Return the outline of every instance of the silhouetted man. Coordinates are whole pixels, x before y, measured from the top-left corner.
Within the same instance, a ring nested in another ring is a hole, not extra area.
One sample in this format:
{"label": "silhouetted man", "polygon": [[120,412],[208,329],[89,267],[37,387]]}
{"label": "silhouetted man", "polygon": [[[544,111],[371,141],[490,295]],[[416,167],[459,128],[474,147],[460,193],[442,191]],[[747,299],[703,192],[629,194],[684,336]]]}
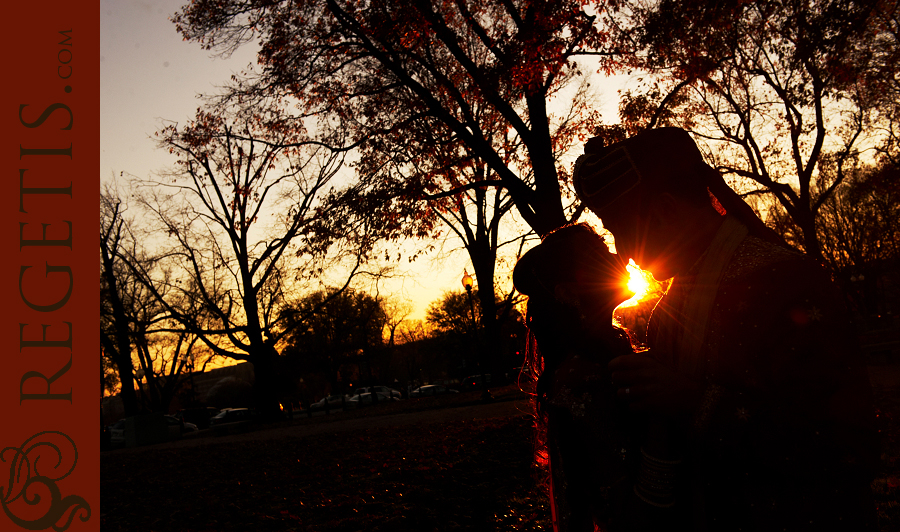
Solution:
{"label": "silhouetted man", "polygon": [[825,272],[813,261],[785,245],[724,182],[721,176],[704,162],[692,138],[680,128],[651,130],[606,148],[593,138],[576,164],[574,179],[577,194],[614,235],[617,253],[629,257],[660,279],[675,278],[648,322],[648,351],[615,358],[609,365],[619,396],[629,401],[632,411],[647,417],[647,430],[635,492],[638,515],[659,515],[672,530],[866,530],[875,528],[870,484],[877,457],[871,390],[842,301]]}

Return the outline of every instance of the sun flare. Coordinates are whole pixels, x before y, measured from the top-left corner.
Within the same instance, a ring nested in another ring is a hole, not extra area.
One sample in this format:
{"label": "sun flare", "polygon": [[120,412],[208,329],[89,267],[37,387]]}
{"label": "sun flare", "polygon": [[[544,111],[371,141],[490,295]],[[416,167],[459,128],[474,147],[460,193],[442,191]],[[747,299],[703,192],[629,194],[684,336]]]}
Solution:
{"label": "sun flare", "polygon": [[647,326],[652,310],[659,299],[668,290],[671,280],[657,281],[650,271],[642,270],[633,260],[629,260],[629,264],[625,267],[629,275],[627,281],[623,280],[628,290],[634,293],[632,297],[618,305],[613,313],[613,325],[626,331],[634,349],[639,351],[647,348]]}
{"label": "sun flare", "polygon": [[649,271],[642,270],[631,258],[626,268],[629,275],[627,282],[627,289],[633,293],[632,297],[620,304],[620,308],[635,306],[648,296],[653,291],[653,287],[656,282]]}
{"label": "sun flare", "polygon": [[639,300],[648,293],[650,287],[650,283],[647,278],[648,273],[643,271],[632,259],[629,259],[629,264],[625,267],[629,274],[629,279],[627,283],[627,287],[634,294],[631,299]]}

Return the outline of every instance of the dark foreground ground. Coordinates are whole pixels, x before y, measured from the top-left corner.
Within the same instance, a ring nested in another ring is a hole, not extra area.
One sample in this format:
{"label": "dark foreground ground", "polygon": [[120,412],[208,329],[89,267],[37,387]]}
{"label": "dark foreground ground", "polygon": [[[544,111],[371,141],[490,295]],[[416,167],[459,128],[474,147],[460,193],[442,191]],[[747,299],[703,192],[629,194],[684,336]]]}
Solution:
{"label": "dark foreground ground", "polygon": [[882,532],[894,532],[900,530],[900,364],[885,364],[869,367],[870,379],[873,388],[878,424],[882,440],[882,466],[873,484],[873,489],[880,525]]}
{"label": "dark foreground ground", "polygon": [[[369,411],[372,428],[360,428],[364,412],[301,421],[276,430],[277,438],[250,439],[251,434],[174,446],[110,452],[101,457],[101,525],[103,531],[365,531],[549,530],[549,508],[538,484],[540,478],[531,464],[531,428],[522,395],[499,394],[497,403],[482,407],[475,392],[441,402],[430,399],[409,402],[405,410]],[[480,418],[479,412],[502,413],[501,417]],[[397,426],[385,427],[379,420],[393,419]]]}
{"label": "dark foreground ground", "polygon": [[[549,505],[540,482],[544,477],[533,468],[531,427],[524,396],[509,388],[495,392],[500,402],[482,407],[476,393],[406,402],[363,411],[285,423],[272,430],[150,448],[104,453],[101,459],[101,527],[105,531],[204,532],[237,531],[360,531],[421,532],[467,530],[486,531],[522,531],[551,530]],[[870,367],[883,444],[882,467],[873,485],[881,531],[900,531],[900,365]]]}

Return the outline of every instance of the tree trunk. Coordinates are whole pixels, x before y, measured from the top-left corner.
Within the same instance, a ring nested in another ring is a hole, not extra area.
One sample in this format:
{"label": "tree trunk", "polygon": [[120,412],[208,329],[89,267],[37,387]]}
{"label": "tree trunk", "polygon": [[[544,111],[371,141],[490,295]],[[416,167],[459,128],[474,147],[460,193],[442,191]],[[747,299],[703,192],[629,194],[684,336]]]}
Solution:
{"label": "tree trunk", "polygon": [[[474,252],[470,253],[476,278],[478,282],[478,298],[481,311],[481,319],[482,331],[479,344],[480,363],[484,373],[496,373],[497,354],[500,342],[499,333],[500,329],[497,320],[497,313],[494,277],[496,255],[488,249],[481,252]],[[477,329],[476,331],[476,340],[479,341]]]}
{"label": "tree trunk", "polygon": [[532,206],[535,214],[535,223],[530,224],[532,228],[538,235],[543,236],[567,223],[562,203],[558,172],[552,148],[553,142],[550,134],[546,98],[546,94],[527,96],[528,113],[532,124],[533,131],[530,142],[527,142],[527,150],[534,174],[535,184]]}
{"label": "tree trunk", "polygon": [[280,415],[280,400],[276,366],[278,354],[274,347],[268,346],[263,346],[255,351],[250,358],[254,371],[254,381],[253,388],[254,406],[263,419],[277,419]]}
{"label": "tree trunk", "polygon": [[107,284],[109,301],[112,308],[113,328],[115,329],[113,333],[114,338],[110,338],[102,332],[105,338],[103,346],[111,350],[112,357],[117,369],[121,386],[120,393],[123,403],[125,417],[136,415],[139,409],[137,398],[134,388],[134,378],[131,357],[131,340],[129,324],[119,292],[118,281],[114,272],[114,260],[112,252],[101,243],[103,274]]}
{"label": "tree trunk", "polygon": [[815,219],[811,212],[808,216],[804,216],[801,227],[803,233],[805,253],[820,264],[824,264],[824,257],[823,257],[818,236],[816,232]]}
{"label": "tree trunk", "polygon": [[120,395],[122,399],[124,410],[124,415],[127,417],[136,415],[139,410],[137,396],[135,390],[135,382],[130,357],[130,352],[126,352],[126,356],[117,355],[115,361],[119,376],[121,386]]}

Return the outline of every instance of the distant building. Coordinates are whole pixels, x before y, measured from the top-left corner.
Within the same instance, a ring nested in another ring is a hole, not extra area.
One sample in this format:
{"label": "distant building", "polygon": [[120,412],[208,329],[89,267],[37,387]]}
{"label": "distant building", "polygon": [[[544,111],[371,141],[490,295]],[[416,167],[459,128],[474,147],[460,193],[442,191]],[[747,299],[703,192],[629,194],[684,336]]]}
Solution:
{"label": "distant building", "polygon": [[[194,402],[201,404],[205,403],[207,392],[217,383],[224,378],[231,377],[251,383],[255,380],[252,363],[242,361],[235,365],[216,368],[201,372],[185,373],[179,377],[180,383],[179,389],[170,405],[168,414],[172,414],[185,407],[192,396]],[[120,395],[103,397],[101,404],[102,421],[106,425],[114,423],[124,417],[124,408]]]}
{"label": "distant building", "polygon": [[183,383],[182,388],[193,385],[194,397],[197,401],[204,402],[208,391],[218,382],[224,378],[229,377],[233,377],[250,383],[254,383],[254,376],[253,365],[248,362],[244,361],[231,366],[222,367],[209,370],[203,372],[187,373],[182,377]]}

